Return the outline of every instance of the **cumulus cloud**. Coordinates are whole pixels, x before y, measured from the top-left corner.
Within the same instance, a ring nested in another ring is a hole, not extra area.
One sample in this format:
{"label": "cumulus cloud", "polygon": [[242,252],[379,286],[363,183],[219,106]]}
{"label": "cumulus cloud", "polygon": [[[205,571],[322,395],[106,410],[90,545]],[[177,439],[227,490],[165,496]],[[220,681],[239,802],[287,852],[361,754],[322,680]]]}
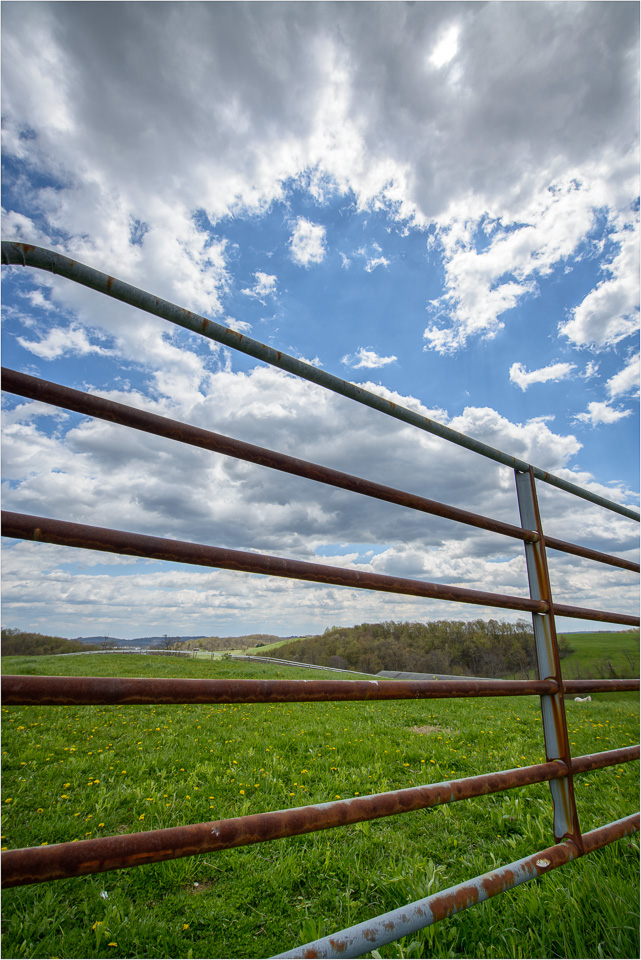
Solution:
{"label": "cumulus cloud", "polygon": [[[213,221],[229,213],[265,210],[283,191],[283,182],[312,170],[310,192],[327,183],[353,193],[360,208],[381,204],[416,223],[477,221],[487,215],[512,224],[556,182],[582,168],[588,180],[610,184],[596,200],[614,207],[630,200],[629,183],[637,176],[634,101],[638,9],[621,3],[604,15],[602,5],[472,5],[455,9],[439,4],[378,4],[370,7],[322,4],[242,7],[242,15],[230,6],[167,4],[155,6],[104,8],[56,5],[7,8],[3,22],[5,153],[56,173],[56,187],[36,189],[34,199],[47,218],[26,224],[27,231],[53,234],[61,245],[90,235],[92,251],[113,263],[121,253],[147,267],[154,230],[197,210],[204,210]],[[131,223],[149,225],[140,245],[131,243]],[[504,289],[495,310],[517,293]],[[183,68],[186,49],[191,63],[187,77]],[[207,98],[192,94],[206,88]]]}
{"label": "cumulus cloud", "polygon": [[631,415],[632,411],[629,409],[617,409],[613,407],[607,402],[592,401],[588,405],[587,410],[574,416],[574,419],[581,422],[588,423],[594,426],[601,424],[609,424],[614,423]]}
{"label": "cumulus cloud", "polygon": [[[556,183],[519,213],[518,222],[509,222],[505,215],[501,220],[489,221],[485,214],[478,220],[468,216],[462,223],[459,214],[443,226],[439,235],[444,255],[446,292],[428,305],[435,320],[424,331],[427,347],[441,353],[451,353],[465,346],[470,337],[479,335],[490,340],[504,327],[506,314],[527,296],[537,295],[537,279],[549,275],[554,268],[571,257],[590,232],[604,187],[603,183],[581,183],[573,176]],[[621,282],[634,299],[636,279],[629,260],[620,264]],[[634,250],[634,233],[626,234],[627,251]],[[567,324],[560,331],[570,337]],[[622,328],[613,320],[622,337]],[[614,232],[613,239],[619,240],[619,233]]]}
{"label": "cumulus cloud", "polygon": [[277,282],[277,276],[269,274],[260,271],[254,273],[255,281],[253,287],[245,288],[240,291],[245,295],[262,300],[266,297],[275,293]]}
{"label": "cumulus cloud", "polygon": [[[599,217],[616,248],[599,281],[559,328],[572,345],[600,349],[621,341],[636,327],[636,221],[630,207],[638,192],[638,7],[634,4],[6,4],[3,13],[3,114],[5,158],[22,174],[20,189],[8,173],[4,235],[61,251],[209,317],[224,319],[234,266],[224,234],[229,219],[261,215],[295,191],[319,204],[338,191],[361,213],[386,214],[390,227],[432,231],[429,255],[443,275],[443,295],[433,301],[424,341],[437,353],[454,352],[475,336],[494,337],[514,306],[537,294],[541,279],[581,257]],[[263,470],[149,437],[130,435],[111,424],[59,420],[53,437],[38,407],[6,420],[6,507],[94,522],[99,510],[105,525],[309,559],[329,549],[346,565],[362,562],[338,543],[376,544],[369,568],[487,579],[486,589],[526,589],[519,549],[484,534],[456,533],[452,524],[321,487]],[[116,350],[123,363],[145,364],[145,389],[120,391],[119,399],[300,456],[517,522],[512,473],[448,445],[271,370],[232,371],[220,349],[199,349],[184,332],[46,274],[31,280],[32,307],[67,314],[41,341],[23,335],[24,346],[43,360]],[[5,551],[6,615],[21,611],[49,633],[53,615],[128,629],[132,608],[163,631],[198,632],[214,620],[235,627],[241,609],[257,629],[291,622],[286,611],[296,609],[309,628],[351,618],[356,592],[214,571],[162,570],[136,560],[133,578],[87,573],[73,577],[58,548],[25,542]],[[468,407],[456,418],[389,391],[390,398],[616,499],[633,501],[625,486],[604,487],[569,466],[581,447],[576,437],[539,419],[514,424],[489,407]],[[630,554],[636,549],[619,518],[569,510],[544,489],[540,499],[557,535],[571,540],[579,526],[597,549],[613,541]],[[618,573],[578,576],[558,567],[570,603],[589,596],[597,606],[633,602]],[[359,594],[359,617],[366,619],[469,615],[471,609]],[[292,212],[289,252],[295,264],[312,267],[327,256],[325,227]],[[346,362],[371,370],[396,360],[362,347]],[[259,299],[273,294],[272,274],[257,272],[244,293]],[[611,398],[624,395],[632,374],[620,372],[607,383]],[[586,422],[629,414],[598,403]],[[381,250],[371,247],[364,269],[389,266]],[[227,324],[245,332],[250,325],[227,317]],[[185,476],[198,476],[197,488],[186,487]]]}
{"label": "cumulus cloud", "polygon": [[55,327],[49,331],[45,337],[38,341],[32,341],[22,337],[16,338],[22,347],[37,356],[49,360],[67,355],[73,355],[80,356],[90,354],[96,354],[104,356],[114,355],[114,351],[90,342],[85,330],[80,326],[73,324],[67,328]]}
{"label": "cumulus cloud", "polygon": [[[103,526],[320,562],[377,572],[475,585],[480,589],[526,595],[527,587],[520,543],[491,534],[238,461],[95,420],[60,425],[56,436],[48,435],[40,404],[6,421],[4,459],[11,467],[11,481],[3,491],[6,509],[93,523],[99,513]],[[270,368],[258,367],[247,373],[217,372],[197,398],[159,399],[150,409],[201,425],[274,449],[518,524],[513,473],[467,451]],[[29,602],[29,615],[41,624],[54,608],[62,620],[73,610],[79,624],[97,618],[126,633],[134,607],[141,624],[175,624],[179,632],[199,632],[212,622],[231,625],[241,621],[288,633],[286,611],[296,609],[297,622],[321,629],[330,613],[340,622],[355,616],[373,619],[478,616],[480,609],[358,593],[354,590],[302,584],[228,572],[154,566],[138,560],[123,578],[82,569],[83,558],[72,551],[49,553],[43,544],[18,544],[5,550],[5,617],[10,621]],[[469,407],[458,418],[380,386],[364,385],[392,400],[613,498],[628,500],[628,491],[600,486],[587,474],[578,475],[567,467],[581,446],[575,437],[556,433],[540,419],[516,425],[490,408]],[[573,540],[580,522],[583,540],[598,548],[614,544],[632,557],[637,545],[625,519],[573,502],[540,484],[541,507],[555,535]],[[602,592],[600,569],[578,578],[581,596],[589,594],[601,607],[631,603],[632,589],[620,578],[608,583],[612,594]],[[367,557],[338,545],[362,543],[378,547]],[[113,397],[139,405],[140,395],[121,389]],[[394,448],[394,457],[381,457],[381,450]],[[185,485],[185,476],[198,477],[198,484]],[[203,497],[202,490],[217,490],[216,497]],[[566,580],[569,600],[575,580]],[[67,565],[79,564],[80,576]]]}
{"label": "cumulus cloud", "polygon": [[594,378],[597,374],[599,369],[599,364],[592,360],[587,363],[587,364],[583,373],[580,374],[581,378],[586,380]]}
{"label": "cumulus cloud", "polygon": [[637,331],[639,326],[639,298],[638,275],[639,249],[638,228],[614,233],[612,239],[619,245],[619,252],[610,263],[603,265],[603,271],[610,275],[597,285],[572,312],[571,319],[559,324],[559,332],[578,346],[589,346],[595,349],[603,349],[614,345]]}
{"label": "cumulus cloud", "polygon": [[510,368],[509,375],[510,381],[514,383],[521,388],[524,392],[534,383],[557,382],[570,376],[575,368],[575,364],[558,362],[539,369],[528,372],[521,362],[515,362]]}
{"label": "cumulus cloud", "polygon": [[367,348],[359,347],[357,351],[352,355],[346,355],[342,358],[341,362],[356,369],[361,368],[368,368],[373,369],[385,366],[397,360],[397,356],[390,356],[386,357],[377,355],[371,348]]}
{"label": "cumulus cloud", "polygon": [[306,267],[314,263],[321,263],[325,257],[325,238],[326,230],[322,225],[313,223],[302,217],[298,217],[290,241],[291,257],[295,263]]}
{"label": "cumulus cloud", "polygon": [[625,366],[616,374],[607,381],[606,387],[611,398],[633,393],[638,396],[640,377],[639,362],[640,358],[639,351],[635,355],[630,358]]}

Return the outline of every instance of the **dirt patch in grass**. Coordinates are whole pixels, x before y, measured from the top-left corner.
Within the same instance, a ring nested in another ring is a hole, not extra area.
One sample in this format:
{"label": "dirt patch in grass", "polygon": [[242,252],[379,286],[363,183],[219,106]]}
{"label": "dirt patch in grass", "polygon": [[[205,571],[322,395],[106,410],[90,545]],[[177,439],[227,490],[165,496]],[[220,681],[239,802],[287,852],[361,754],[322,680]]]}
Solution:
{"label": "dirt patch in grass", "polygon": [[184,888],[189,895],[194,895],[206,892],[210,888],[215,886],[216,881],[203,881],[190,884]]}

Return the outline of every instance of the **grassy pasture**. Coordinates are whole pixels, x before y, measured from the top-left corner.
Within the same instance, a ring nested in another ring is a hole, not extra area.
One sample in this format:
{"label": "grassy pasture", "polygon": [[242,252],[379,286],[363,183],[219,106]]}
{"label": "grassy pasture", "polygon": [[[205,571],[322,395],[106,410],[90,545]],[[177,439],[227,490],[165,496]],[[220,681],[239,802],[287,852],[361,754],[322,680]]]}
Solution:
{"label": "grassy pasture", "polygon": [[[199,822],[377,792],[534,763],[543,759],[539,704],[535,697],[480,700],[328,704],[92,707],[3,707],[2,847],[12,848]],[[541,849],[552,842],[549,786],[539,785],[429,810],[266,844],[138,868],[5,891],[3,898],[3,957],[265,957],[386,911]],[[379,952],[384,957],[639,957],[637,891],[639,844],[636,837],[611,846]],[[75,675],[310,678],[310,671],[248,663],[114,654],[57,658],[4,658],[2,672]],[[592,704],[566,703],[572,748],[577,756],[638,741],[638,701],[636,695],[594,695]],[[576,777],[575,786],[582,828],[586,831],[637,809],[637,764],[629,764]]]}
{"label": "grassy pasture", "polygon": [[265,644],[259,647],[249,648],[245,651],[247,655],[260,656],[270,656],[272,652],[277,650],[281,647],[293,642],[295,640],[301,638],[289,638],[281,640],[269,644]]}
{"label": "grassy pasture", "polygon": [[619,677],[639,676],[639,630],[613,632],[596,632],[563,634],[574,649],[574,653],[563,659],[562,666],[563,674],[569,678],[592,675],[599,676],[603,668],[604,676],[608,677],[607,664],[610,663]]}

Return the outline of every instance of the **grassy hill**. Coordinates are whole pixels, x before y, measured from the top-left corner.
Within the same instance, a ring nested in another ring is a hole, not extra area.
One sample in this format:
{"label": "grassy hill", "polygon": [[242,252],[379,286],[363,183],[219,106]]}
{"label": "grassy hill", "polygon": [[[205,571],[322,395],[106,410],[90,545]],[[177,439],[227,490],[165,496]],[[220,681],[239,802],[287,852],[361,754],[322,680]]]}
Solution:
{"label": "grassy hill", "polygon": [[[248,655],[263,656],[269,656],[276,651],[281,651],[282,648],[302,638],[288,638],[284,639],[280,639],[270,643],[261,643],[255,647],[249,648],[245,651]],[[280,652],[277,656],[281,656]]]}
{"label": "grassy hill", "polygon": [[259,645],[268,645],[283,642],[282,638],[272,635],[258,634],[233,637],[222,637],[214,636],[198,638],[179,644],[181,649],[198,649],[213,652],[244,652],[255,648]]}
{"label": "grassy hill", "polygon": [[639,677],[639,643],[640,633],[638,629],[631,630],[586,632],[582,633],[566,633],[562,635],[572,649],[562,664],[563,674],[570,679],[596,677],[609,677],[615,674],[620,677]]}

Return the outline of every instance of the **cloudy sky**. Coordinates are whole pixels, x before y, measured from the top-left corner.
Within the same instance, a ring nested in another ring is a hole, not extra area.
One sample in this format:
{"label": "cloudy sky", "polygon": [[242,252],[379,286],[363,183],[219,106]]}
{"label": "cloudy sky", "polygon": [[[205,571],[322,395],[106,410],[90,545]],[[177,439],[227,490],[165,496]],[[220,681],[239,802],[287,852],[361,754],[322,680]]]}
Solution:
{"label": "cloudy sky", "polygon": [[[3,4],[3,238],[40,244],[110,273],[629,506],[638,506],[639,8],[637,2],[405,3],[11,3]],[[6,394],[4,400],[4,509],[522,596],[528,592],[520,543],[103,423]],[[513,474],[457,447],[50,274],[3,267],[3,365],[495,517],[518,523]],[[291,635],[366,621],[514,615],[505,612],[78,551],[5,539],[3,624],[64,635],[233,634],[260,631]],[[544,525],[549,534],[636,559],[638,525],[539,484]],[[557,601],[634,613],[637,607],[634,575],[550,553],[553,590]],[[562,629],[597,626],[567,620]]]}

